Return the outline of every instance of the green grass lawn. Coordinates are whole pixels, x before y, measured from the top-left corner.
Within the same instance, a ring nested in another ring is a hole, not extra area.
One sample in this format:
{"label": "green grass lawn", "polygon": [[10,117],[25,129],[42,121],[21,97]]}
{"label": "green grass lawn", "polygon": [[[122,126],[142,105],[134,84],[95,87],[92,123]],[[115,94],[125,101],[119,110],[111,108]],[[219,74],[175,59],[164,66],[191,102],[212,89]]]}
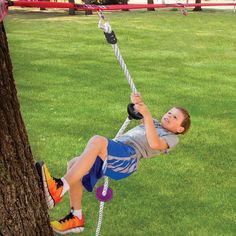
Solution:
{"label": "green grass lawn", "polygon": [[[119,182],[109,181],[114,193],[114,199],[105,205],[104,219],[101,234],[105,236],[188,235],[236,235],[236,170],[235,165],[236,145],[236,33],[235,14],[231,11],[216,11],[210,10],[199,13],[191,13],[186,17],[175,11],[159,10],[155,12],[138,11],[106,13],[118,40],[118,44],[137,88],[142,94],[154,117],[158,118],[172,106],[177,105],[185,107],[190,111],[192,119],[192,127],[189,133],[181,138],[181,144],[168,155],[141,161],[138,171],[130,177]],[[28,132],[31,146],[35,159],[45,160],[54,176],[62,176],[66,170],[67,161],[80,153],[91,136],[98,134],[113,138],[126,118],[126,106],[129,101],[130,89],[111,48],[106,42],[101,31],[97,26],[98,18],[96,14],[88,17],[81,14],[70,18],[65,12],[28,12],[24,9],[11,11],[4,22],[6,28],[21,109]],[[85,192],[83,202],[86,224],[85,236],[95,235],[99,206],[94,194]],[[69,210],[67,194],[63,202],[50,212],[51,219],[62,218]]]}

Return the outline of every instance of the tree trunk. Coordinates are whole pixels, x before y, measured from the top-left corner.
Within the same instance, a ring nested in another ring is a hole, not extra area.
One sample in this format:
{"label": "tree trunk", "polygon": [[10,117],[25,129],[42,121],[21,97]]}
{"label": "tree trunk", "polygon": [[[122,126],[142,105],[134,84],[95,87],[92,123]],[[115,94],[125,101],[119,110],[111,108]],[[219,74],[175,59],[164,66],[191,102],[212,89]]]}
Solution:
{"label": "tree trunk", "polygon": [[[154,4],[154,1],[152,0],[148,0],[147,3],[148,4]],[[151,11],[155,11],[155,8],[149,8],[146,10]]]}
{"label": "tree trunk", "polygon": [[[85,15],[93,15],[93,14],[92,10],[86,10],[85,13]],[[90,3],[91,5],[90,0],[83,0],[85,4],[90,5]]]}
{"label": "tree trunk", "polygon": [[[69,10],[69,15],[75,15],[75,9],[71,8]],[[69,0],[69,3],[75,4],[75,1],[73,0]]]}
{"label": "tree trunk", "polygon": [[[119,0],[118,3],[118,4],[123,5],[128,5],[128,1],[130,0]],[[122,9],[122,11],[129,11],[129,9]]]}
{"label": "tree trunk", "polygon": [[[202,10],[201,6],[194,6],[196,7],[192,10],[195,11],[202,11]],[[201,0],[196,0],[195,2],[196,4],[200,4],[201,2]]]}
{"label": "tree trunk", "polygon": [[[46,1],[50,2],[50,0],[38,0],[41,1]],[[40,8],[40,10],[46,10],[46,8]]]}
{"label": "tree trunk", "polygon": [[0,235],[9,236],[37,236],[35,235],[49,236],[53,235],[50,225],[46,204],[43,193],[41,189],[39,178],[36,171],[33,158],[29,144],[27,134],[20,110],[15,83],[13,78],[12,67],[5,30],[2,22],[0,22]]}

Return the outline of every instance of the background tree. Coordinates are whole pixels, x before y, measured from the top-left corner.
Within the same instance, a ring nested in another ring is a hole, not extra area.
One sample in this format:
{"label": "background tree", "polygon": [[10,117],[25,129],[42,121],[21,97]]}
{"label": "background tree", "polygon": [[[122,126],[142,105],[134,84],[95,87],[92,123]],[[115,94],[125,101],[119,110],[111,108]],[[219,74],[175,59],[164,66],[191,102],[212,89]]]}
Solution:
{"label": "background tree", "polygon": [[[75,9],[71,8],[69,10],[69,15],[75,15]],[[75,1],[73,0],[69,0],[69,3],[75,4]]]}
{"label": "background tree", "polygon": [[[85,13],[85,15],[91,15],[94,13],[90,10],[86,10]],[[87,5],[91,4],[91,1],[90,0],[83,0],[85,4],[89,4]]]}
{"label": "background tree", "polygon": [[25,127],[21,114],[14,80],[13,78],[12,67],[5,30],[2,22],[0,22],[0,235],[9,236],[31,236],[38,235],[49,236],[53,235],[49,221],[49,217],[47,212],[47,208],[43,193],[40,187],[40,182],[36,170],[34,166],[34,162]]}
{"label": "background tree", "polygon": [[[154,1],[152,0],[147,0],[147,4],[154,4]],[[151,11],[155,11],[155,8],[149,8],[146,10]]]}
{"label": "background tree", "polygon": [[[201,6],[194,6],[196,7],[192,10],[195,11],[202,11],[202,10]],[[201,4],[201,0],[196,0],[195,3],[197,4]]]}

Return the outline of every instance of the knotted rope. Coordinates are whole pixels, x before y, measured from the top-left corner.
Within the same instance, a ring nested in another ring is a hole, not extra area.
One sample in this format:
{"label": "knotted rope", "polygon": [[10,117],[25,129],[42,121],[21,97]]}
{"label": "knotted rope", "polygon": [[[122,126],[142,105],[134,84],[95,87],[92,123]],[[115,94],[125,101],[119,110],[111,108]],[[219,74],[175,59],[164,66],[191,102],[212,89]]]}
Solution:
{"label": "knotted rope", "polygon": [[[111,44],[117,59],[123,71],[128,82],[133,93],[137,93],[137,91],[131,76],[126,65],[118,47],[117,42],[117,40],[113,31],[108,21],[106,21],[105,17],[101,11],[99,11],[98,14],[100,18],[98,25],[99,28],[103,30],[108,42]],[[96,231],[96,236],[100,236],[99,235],[101,229],[103,216],[104,206],[105,202],[101,201],[100,203],[98,224]],[[113,140],[115,140],[123,134],[125,130],[128,126],[131,120],[128,116]],[[106,175],[104,178],[104,186],[102,194],[104,196],[106,196],[109,184],[108,183],[108,178]]]}

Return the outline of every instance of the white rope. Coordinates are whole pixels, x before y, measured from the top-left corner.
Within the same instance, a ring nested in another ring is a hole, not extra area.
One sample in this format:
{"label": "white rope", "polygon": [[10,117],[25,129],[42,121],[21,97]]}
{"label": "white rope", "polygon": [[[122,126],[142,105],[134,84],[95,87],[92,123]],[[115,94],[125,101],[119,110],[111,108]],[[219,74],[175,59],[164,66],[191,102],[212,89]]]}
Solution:
{"label": "white rope", "polygon": [[[101,230],[103,215],[104,206],[105,202],[101,201],[100,203],[99,212],[98,222],[96,232],[96,236],[99,236],[100,230]],[[122,126],[116,135],[114,139],[115,140],[122,135],[129,124],[131,120],[128,118],[126,118],[126,119]],[[102,194],[104,196],[106,196],[108,188],[108,178],[106,175],[104,178],[104,186]]]}
{"label": "white rope", "polygon": [[131,120],[132,119],[130,119],[127,117],[122,126],[116,135],[114,139],[115,141],[117,139],[123,134],[125,130],[128,126]]}
{"label": "white rope", "polygon": [[[112,47],[115,53],[116,57],[119,62],[122,69],[133,93],[137,93],[137,91],[133,81],[127,67],[125,63],[118,47],[117,44],[112,44]],[[98,25],[98,27],[104,31],[106,33],[111,33],[112,31],[112,29],[109,23],[109,22],[102,23],[105,21],[105,18],[102,12],[100,11],[98,14],[100,18]],[[103,214],[105,202],[101,201],[100,203],[99,214],[98,223],[96,231],[96,236],[99,236],[102,224]],[[116,135],[114,139],[115,140],[122,135],[129,124],[131,120],[128,116],[120,129]],[[102,194],[104,196],[108,195],[107,194],[108,186],[109,186],[108,182],[108,178],[106,175],[104,178],[104,186]]]}
{"label": "white rope", "polygon": [[[117,59],[123,71],[128,82],[133,93],[137,93],[137,91],[131,76],[121,54],[117,44],[111,44]],[[100,11],[98,14],[100,18],[98,25],[98,27],[104,31],[106,33],[111,33],[112,31],[112,29],[108,21],[104,22],[106,19],[102,12]]]}
{"label": "white rope", "polygon": [[116,57],[119,62],[122,69],[125,75],[128,82],[133,93],[137,93],[137,91],[133,81],[126,65],[121,54],[117,44],[112,44],[112,47],[115,53]]}
{"label": "white rope", "polygon": [[177,0],[176,3],[178,5],[182,6],[180,9],[179,7],[181,14],[186,16],[188,13],[186,6],[188,5],[188,0],[185,2],[185,0]]}
{"label": "white rope", "polygon": [[[104,206],[105,202],[101,201],[100,200],[99,214],[98,223],[96,231],[96,236],[99,236],[100,230],[101,230],[103,215]],[[102,194],[104,196],[106,196],[108,187],[108,178],[106,175],[104,178],[104,186]]]}

